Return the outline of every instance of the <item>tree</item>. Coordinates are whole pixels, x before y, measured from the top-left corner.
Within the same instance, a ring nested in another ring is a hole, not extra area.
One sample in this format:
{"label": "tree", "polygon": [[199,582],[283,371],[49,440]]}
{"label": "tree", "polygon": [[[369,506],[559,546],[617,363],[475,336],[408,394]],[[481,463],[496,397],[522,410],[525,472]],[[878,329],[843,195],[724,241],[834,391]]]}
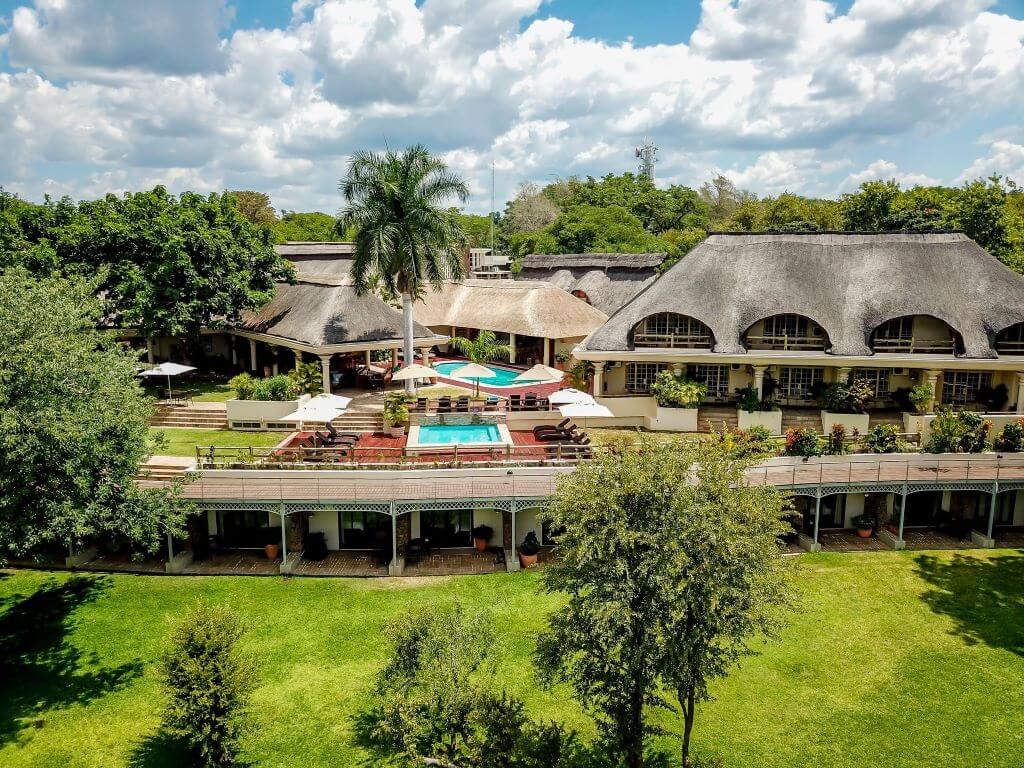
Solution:
{"label": "tree", "polygon": [[[272,226],[275,242],[279,243],[290,242],[330,242],[339,239],[339,235],[336,231],[336,219],[328,214],[316,212],[303,213],[293,212],[283,212],[281,218]],[[342,234],[341,239],[345,239]]]}
{"label": "tree", "polygon": [[200,603],[187,614],[172,634],[171,641],[161,660],[161,677],[167,700],[164,715],[164,726],[169,734],[184,741],[206,767],[217,768],[234,764],[247,696],[255,684],[255,666],[251,657],[243,652],[239,645],[245,631],[238,615],[225,606],[211,606]]}
{"label": "tree", "polygon": [[[459,279],[464,275],[463,256],[466,238],[452,214],[442,204],[453,197],[463,203],[468,196],[468,188],[463,180],[448,170],[444,162],[430,154],[423,146],[418,145],[401,152],[389,151],[382,153],[359,152],[351,159],[347,175],[339,185],[345,204],[339,223],[341,229],[355,228],[355,252],[351,273],[357,294],[370,292],[374,277],[378,278],[384,289],[401,297],[403,316],[404,352],[406,363],[413,361],[413,306],[428,284],[438,289],[444,279]],[[412,380],[406,382],[406,392],[413,392]]]}
{"label": "tree", "polygon": [[274,225],[278,220],[277,214],[271,203],[269,196],[265,193],[254,191],[234,191],[229,194],[235,198],[240,213],[253,224]]}
{"label": "tree", "polygon": [[993,255],[1001,258],[1007,255],[1010,245],[1004,214],[1007,196],[1001,177],[995,175],[986,180],[978,179],[963,185],[953,199],[947,218],[951,229],[961,230]]}
{"label": "tree", "polygon": [[[452,337],[449,342],[452,347],[461,353],[473,363],[484,364],[500,357],[511,358],[511,345],[498,343],[495,332],[484,328],[477,333],[475,340],[463,337]],[[479,394],[479,380],[477,380],[477,394]]]}
{"label": "tree", "polygon": [[488,216],[484,216],[459,213],[456,209],[451,212],[461,228],[466,234],[468,246],[475,248],[487,248],[491,246],[492,219]]}
{"label": "tree", "polygon": [[624,208],[615,205],[606,207],[578,206],[569,209],[560,215],[545,231],[552,239],[557,250],[549,251],[555,253],[611,252],[620,253],[655,252],[664,250],[664,244],[655,236],[645,230],[640,220]]}
{"label": "tree", "polygon": [[707,680],[725,674],[756,631],[770,627],[769,614],[785,597],[777,537],[784,532],[785,499],[773,488],[749,487],[740,482],[746,461],[729,452],[722,441],[662,443],[643,438],[640,446],[616,445],[561,480],[544,518],[559,534],[559,558],[543,576],[546,590],[567,595],[566,607],[549,617],[547,630],[538,641],[537,662],[544,681],[568,681],[585,707],[592,711],[614,754],[632,768],[643,766],[649,707],[670,707],[667,691],[681,697],[684,722],[683,751],[688,750],[695,703],[707,695]]}
{"label": "tree", "polygon": [[23,556],[46,546],[74,547],[99,536],[126,542],[145,552],[155,551],[167,533],[181,534],[184,517],[192,510],[173,492],[139,489],[134,480],[150,450],[148,424],[153,408],[136,381],[137,355],[108,333],[96,330],[103,316],[102,304],[95,296],[97,281],[48,277],[33,279],[25,269],[15,268],[0,274],[0,556]]}
{"label": "tree", "polygon": [[708,207],[708,211],[711,227],[716,228],[729,219],[741,204],[750,200],[755,200],[756,196],[751,192],[737,188],[734,183],[723,174],[718,174],[709,182],[705,182],[697,193]]}
{"label": "tree", "polygon": [[524,181],[520,186],[515,198],[507,205],[505,214],[502,220],[502,228],[507,236],[517,233],[534,232],[541,230],[553,222],[560,212],[559,206],[546,195],[534,184]]}
{"label": "tree", "polygon": [[885,181],[878,180],[865,182],[860,185],[858,192],[842,195],[840,199],[845,229],[849,231],[864,231],[869,232],[884,231],[886,221],[892,213],[901,191],[899,185],[895,180]]}
{"label": "tree", "polygon": [[566,181],[569,193],[562,209],[580,205],[599,207],[617,206],[627,210],[638,218],[646,230],[654,234],[659,234],[670,229],[708,228],[708,205],[697,192],[689,188],[677,185],[662,189],[655,186],[653,181],[646,176],[627,172],[620,175],[608,174],[599,180],[589,176],[584,182],[574,179]]}

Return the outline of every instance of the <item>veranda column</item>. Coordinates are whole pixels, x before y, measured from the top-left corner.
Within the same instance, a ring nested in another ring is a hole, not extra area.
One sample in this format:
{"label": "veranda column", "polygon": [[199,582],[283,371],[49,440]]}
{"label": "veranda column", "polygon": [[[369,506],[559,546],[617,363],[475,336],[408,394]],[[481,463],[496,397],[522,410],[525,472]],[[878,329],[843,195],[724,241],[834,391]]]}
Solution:
{"label": "veranda column", "polygon": [[237,342],[237,337],[233,335],[229,335],[229,344],[231,352],[231,359],[233,367],[238,365],[238,356],[236,344]]}
{"label": "veranda column", "polygon": [[371,350],[367,349],[364,354],[364,363],[367,367],[371,365],[372,359],[371,354]]}
{"label": "veranda column", "polygon": [[293,349],[294,361],[294,369],[298,370],[302,363],[302,351],[295,349]]}
{"label": "veranda column", "polygon": [[510,351],[509,362],[514,365],[516,361],[516,334],[509,332],[509,343]]}
{"label": "veranda column", "polygon": [[682,377],[683,373],[683,364],[679,362],[675,362],[677,363],[672,363],[672,367],[673,375],[677,377]]}
{"label": "veranda column", "polygon": [[271,345],[271,352],[273,356],[272,370],[272,374],[275,376],[279,375],[279,351],[278,347]]}
{"label": "veranda column", "polygon": [[593,381],[594,395],[599,397],[603,392],[603,379],[605,364],[605,362],[594,362],[594,377]]}
{"label": "veranda column", "polygon": [[257,347],[256,342],[253,338],[249,340],[250,350],[250,365],[251,371],[256,372],[257,370]]}
{"label": "veranda column", "polygon": [[332,393],[331,380],[331,355],[321,355],[320,357],[322,372],[322,384],[324,393]]}
{"label": "veranda column", "polygon": [[767,366],[753,366],[754,386],[757,392],[758,400],[763,399],[763,389],[764,377],[767,370]]}
{"label": "veranda column", "polygon": [[551,365],[551,347],[555,340],[545,338],[543,340],[543,363],[546,367]]}
{"label": "veranda column", "polygon": [[393,348],[391,352],[392,352],[392,371],[397,370],[398,366],[398,360],[399,348]]}
{"label": "veranda column", "polygon": [[151,364],[155,363],[154,344],[153,340],[150,338],[146,338],[147,356],[147,362]]}
{"label": "veranda column", "polygon": [[928,412],[934,412],[936,403],[939,399],[938,392],[938,381],[942,371],[936,370],[928,370],[925,372],[926,382],[930,389],[932,394],[931,400],[928,405]]}
{"label": "veranda column", "polygon": [[852,368],[848,367],[840,367],[837,372],[837,383],[843,383],[847,382],[852,372]]}
{"label": "veranda column", "polygon": [[1015,409],[1016,413],[1024,413],[1024,372],[1017,372],[1017,378],[1018,382],[1017,389],[1017,396]]}

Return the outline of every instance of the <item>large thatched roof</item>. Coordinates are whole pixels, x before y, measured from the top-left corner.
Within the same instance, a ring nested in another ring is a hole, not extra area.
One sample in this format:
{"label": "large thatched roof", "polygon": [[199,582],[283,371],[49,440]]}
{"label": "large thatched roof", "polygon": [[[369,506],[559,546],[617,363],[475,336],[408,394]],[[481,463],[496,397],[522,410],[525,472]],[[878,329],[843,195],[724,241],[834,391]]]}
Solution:
{"label": "large thatched roof", "polygon": [[709,326],[715,339],[714,352],[743,353],[742,334],[757,321],[774,314],[795,313],[807,316],[823,327],[831,342],[833,355],[870,355],[870,332],[886,320],[908,315],[931,315],[944,321],[962,336],[966,357],[994,357],[993,340],[998,331],[1024,320],[1024,279],[960,233],[912,234],[713,234],[615,314],[586,341],[586,349],[598,351],[629,350],[632,346],[632,330],[643,318],[662,311],[690,315]]}
{"label": "large thatched roof", "polygon": [[532,254],[525,256],[518,278],[546,281],[570,293],[581,292],[588,302],[606,314],[612,314],[634,297],[655,279],[657,268],[665,257],[665,253],[627,254]]}
{"label": "large thatched roof", "polygon": [[[358,296],[352,286],[300,282],[296,285],[278,284],[274,299],[257,313],[244,313],[242,319],[235,327],[241,330],[273,336],[317,347],[364,342],[369,343],[395,340],[397,345],[402,338],[402,313],[372,294]],[[432,340],[435,335],[417,322],[414,326],[414,338]]]}
{"label": "large thatched roof", "polygon": [[602,325],[607,318],[606,314],[549,283],[517,280],[467,280],[456,283],[445,283],[439,291],[428,290],[415,308],[415,318],[424,325],[435,327],[451,326],[491,330],[547,338],[570,338],[583,337]]}
{"label": "large thatched roof", "polygon": [[348,283],[354,248],[354,244],[349,242],[290,242],[274,246],[277,253],[292,263],[299,278],[306,281],[337,285]]}

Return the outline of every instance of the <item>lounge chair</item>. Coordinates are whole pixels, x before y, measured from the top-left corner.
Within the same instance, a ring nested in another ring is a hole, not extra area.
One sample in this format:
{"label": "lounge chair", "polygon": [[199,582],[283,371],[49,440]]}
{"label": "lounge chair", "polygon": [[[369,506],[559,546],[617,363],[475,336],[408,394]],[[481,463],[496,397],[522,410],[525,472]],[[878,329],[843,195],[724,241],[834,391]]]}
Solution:
{"label": "lounge chair", "polygon": [[[536,426],[532,429],[535,438],[544,440],[551,439],[557,439],[561,436],[571,437],[576,428],[571,422],[571,418],[567,417],[556,425],[540,425]],[[549,435],[553,435],[553,437],[546,437]]]}
{"label": "lounge chair", "polygon": [[460,396],[457,400],[455,407],[456,412],[467,413],[470,409],[470,400],[469,396]]}
{"label": "lounge chair", "polygon": [[521,410],[522,406],[521,396],[518,394],[512,394],[509,398],[508,406],[508,410],[513,411],[517,411]]}
{"label": "lounge chair", "polygon": [[424,397],[418,397],[415,407],[415,410],[425,412],[429,412],[429,403],[428,398]]}
{"label": "lounge chair", "polygon": [[439,414],[452,412],[452,407],[451,398],[447,396],[439,398],[436,410]]}
{"label": "lounge chair", "polygon": [[526,393],[523,405],[523,409],[527,411],[534,411],[539,410],[538,403],[538,397],[536,393]]}

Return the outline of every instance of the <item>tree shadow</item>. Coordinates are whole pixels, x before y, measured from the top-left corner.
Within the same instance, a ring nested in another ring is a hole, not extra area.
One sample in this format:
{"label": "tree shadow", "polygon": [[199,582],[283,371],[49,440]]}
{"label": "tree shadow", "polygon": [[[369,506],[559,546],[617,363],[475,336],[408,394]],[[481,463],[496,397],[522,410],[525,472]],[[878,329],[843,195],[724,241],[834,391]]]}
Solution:
{"label": "tree shadow", "polygon": [[954,632],[969,645],[982,644],[1024,655],[1024,554],[1016,553],[984,558],[956,553],[952,560],[923,554],[915,558],[918,572],[931,587],[922,597],[932,610],[952,618],[956,625]]}
{"label": "tree shadow", "polygon": [[[126,768],[179,768],[183,766],[196,765],[202,763],[195,752],[190,751],[187,744],[162,730],[139,741],[129,756]],[[233,768],[248,768],[253,764],[239,759],[232,763]]]}
{"label": "tree shadow", "polygon": [[51,708],[85,703],[119,688],[142,673],[142,664],[137,661],[109,667],[100,666],[101,660],[95,652],[85,653],[71,643],[69,637],[76,625],[74,614],[79,607],[94,600],[108,588],[110,579],[85,576],[73,576],[62,581],[48,580],[30,595],[13,595],[0,602],[0,683],[0,746],[16,738],[27,727],[41,727],[45,724],[44,713]]}

